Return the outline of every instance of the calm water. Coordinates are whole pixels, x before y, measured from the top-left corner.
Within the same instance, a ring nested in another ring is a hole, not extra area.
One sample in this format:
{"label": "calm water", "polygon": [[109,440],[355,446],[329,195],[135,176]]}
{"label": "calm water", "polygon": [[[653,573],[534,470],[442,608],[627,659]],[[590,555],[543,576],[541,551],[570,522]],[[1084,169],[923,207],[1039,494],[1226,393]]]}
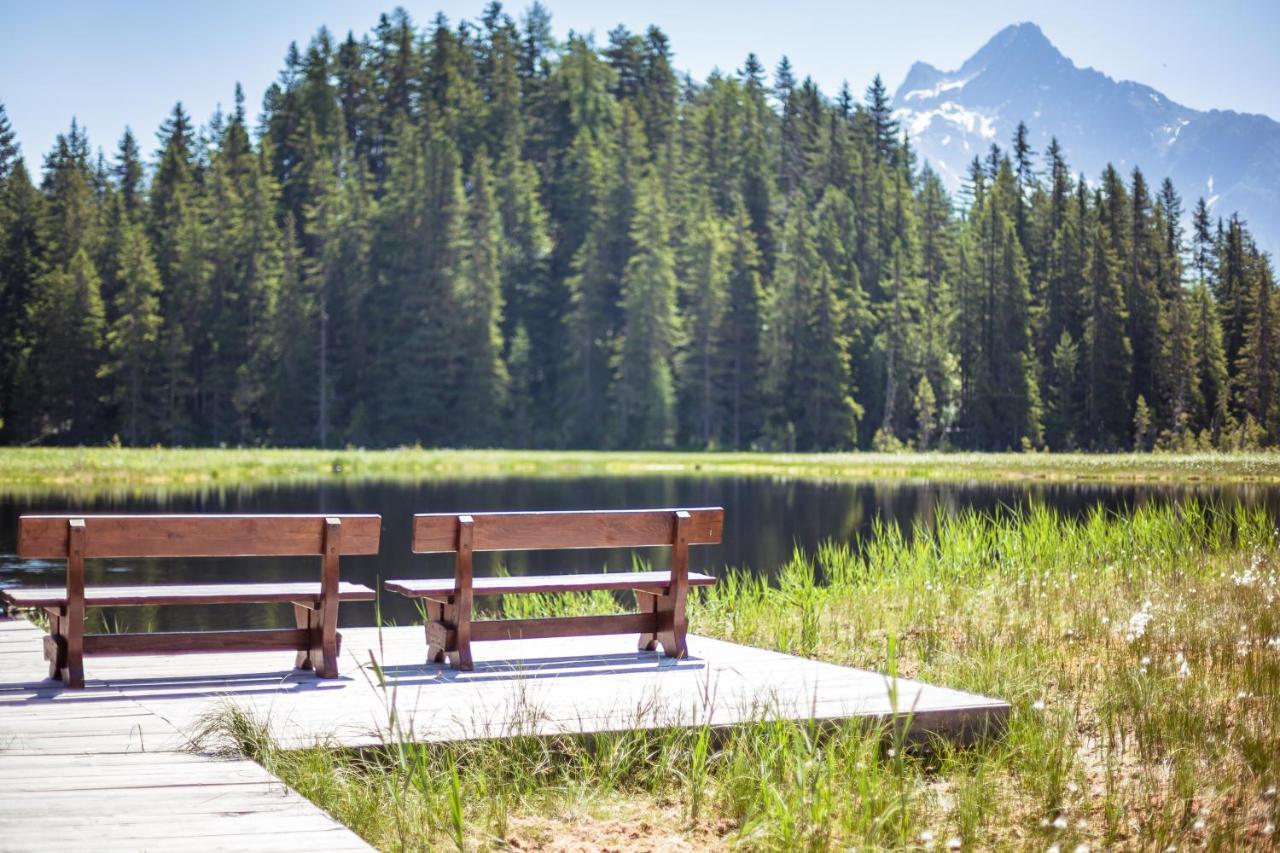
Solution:
{"label": "calm water", "polygon": [[[1121,512],[1150,501],[1168,502],[1196,498],[1263,506],[1280,516],[1280,490],[1260,486],[1178,487],[1097,485],[905,484],[897,482],[821,483],[755,478],[628,478],[624,477],[437,482],[418,484],[351,484],[234,488],[178,497],[77,499],[0,497],[0,585],[58,586],[64,583],[64,563],[21,561],[15,557],[17,517],[24,512],[80,510],[87,512],[371,512],[383,515],[381,554],[375,557],[347,558],[342,563],[342,578],[377,588],[384,579],[450,575],[450,558],[410,554],[410,519],[414,512],[537,509],[591,509],[718,505],[727,509],[723,545],[693,549],[692,567],[714,571],[728,565],[770,574],[787,559],[795,544],[810,550],[826,539],[850,540],[871,535],[874,518],[910,525],[919,520],[929,522],[940,509],[976,508],[991,511],[1036,501],[1070,514],[1083,514],[1098,505]],[[319,579],[318,558],[277,559],[107,560],[88,563],[88,583],[166,583]],[[293,626],[288,606],[128,608],[108,615],[120,628],[152,630]],[[627,553],[570,551],[477,555],[477,573],[492,571],[500,560],[512,574],[599,570],[604,565],[623,570],[631,563]],[[389,593],[382,602],[384,619],[405,623],[416,617],[413,603]],[[340,609],[343,625],[368,625],[374,622],[373,604],[349,604]],[[659,567],[667,565],[667,551],[656,549],[641,553]]]}

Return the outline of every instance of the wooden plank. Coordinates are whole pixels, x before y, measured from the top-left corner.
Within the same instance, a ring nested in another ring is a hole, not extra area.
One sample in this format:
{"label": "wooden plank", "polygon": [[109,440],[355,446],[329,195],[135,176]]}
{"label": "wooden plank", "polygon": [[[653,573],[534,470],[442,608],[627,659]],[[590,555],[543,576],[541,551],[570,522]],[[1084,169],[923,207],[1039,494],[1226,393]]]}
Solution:
{"label": "wooden plank", "polygon": [[305,629],[269,629],[187,632],[167,632],[88,635],[84,637],[84,654],[90,656],[141,655],[163,653],[174,654],[192,652],[294,650],[311,648],[311,632]]}
{"label": "wooden plank", "polygon": [[474,621],[470,623],[472,641],[532,639],[615,634],[640,633],[655,631],[658,623],[655,615],[651,613],[635,613],[630,614],[530,619],[495,620]]}
{"label": "wooden plank", "polygon": [[[67,522],[73,518],[83,518],[87,528],[85,558],[205,556],[212,557],[322,555],[326,514],[308,515],[23,515],[19,521],[19,558],[58,558],[68,556]],[[341,556],[370,555],[378,553],[381,523],[380,515],[341,515],[344,532]]]}
{"label": "wooden plank", "polygon": [[[526,550],[666,546],[673,543],[674,519],[678,508],[646,510],[471,513],[475,527],[473,549],[477,551]],[[436,553],[455,552],[457,545],[457,520],[460,514],[415,514],[412,550],[416,553]],[[717,507],[688,509],[691,518],[689,542],[694,546],[720,543],[723,529],[723,510]]]}
{"label": "wooden plank", "polygon": [[[650,571],[646,572],[628,572],[509,577],[486,577],[473,579],[473,590],[476,595],[573,592],[597,590],[664,590],[671,584],[671,577],[669,571]],[[411,579],[386,581],[387,589],[409,597],[418,597],[452,595],[454,590],[454,579]],[[688,575],[689,586],[708,586],[715,583],[715,577],[695,572]]]}
{"label": "wooden plank", "polygon": [[[322,584],[317,582],[295,583],[254,583],[97,587],[88,587],[85,591],[85,605],[98,607],[173,604],[208,604],[292,602],[304,601],[314,606],[321,598]],[[47,587],[43,588],[17,588],[0,590],[0,597],[16,607],[29,608],[60,607],[66,604],[66,591],[62,588]],[[337,593],[340,601],[370,601],[376,599],[376,592],[364,585],[340,582]]]}

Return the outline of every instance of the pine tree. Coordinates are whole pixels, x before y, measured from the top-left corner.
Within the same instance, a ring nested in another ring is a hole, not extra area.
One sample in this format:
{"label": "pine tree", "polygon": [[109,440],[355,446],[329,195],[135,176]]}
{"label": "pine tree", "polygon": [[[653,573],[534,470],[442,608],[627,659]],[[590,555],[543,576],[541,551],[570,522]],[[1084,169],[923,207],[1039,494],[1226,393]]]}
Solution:
{"label": "pine tree", "polygon": [[89,142],[83,130],[73,120],[69,133],[57,135],[54,149],[45,159],[42,189],[47,201],[47,235],[50,263],[54,268],[68,269],[71,259],[82,249],[91,253],[97,238],[97,212],[95,208],[94,179],[89,160]]}
{"label": "pine tree", "polygon": [[613,439],[625,447],[652,448],[668,446],[672,441],[675,424],[675,402],[671,362],[679,338],[679,328],[675,310],[677,285],[673,252],[670,248],[667,215],[658,177],[651,174],[641,179],[631,237],[638,249],[628,262],[622,285],[623,329],[614,364],[617,379],[611,390],[614,421],[617,425]]}
{"label": "pine tree", "polygon": [[0,209],[3,213],[3,230],[0,234],[0,339],[6,343],[0,349],[0,437],[11,443],[17,433],[17,424],[22,416],[16,399],[18,376],[24,353],[40,330],[32,325],[33,317],[32,305],[37,293],[37,285],[46,270],[45,221],[45,201],[31,181],[23,161],[18,159],[0,185]]}
{"label": "pine tree", "polygon": [[130,129],[126,128],[119,145],[116,161],[112,169],[127,213],[132,220],[137,221],[142,217],[144,169],[139,146]]}
{"label": "pine tree", "polygon": [[683,242],[680,261],[681,306],[687,335],[677,358],[678,395],[680,416],[680,444],[704,448],[712,446],[722,433],[721,412],[716,399],[716,331],[720,326],[722,313],[725,309],[728,242],[722,225],[712,211],[709,198],[703,196],[695,210]]}
{"label": "pine tree", "polygon": [[0,183],[4,182],[10,175],[20,160],[20,149],[16,141],[16,137],[9,120],[3,102],[0,102]]}
{"label": "pine tree", "polygon": [[761,260],[745,206],[740,206],[730,228],[725,301],[714,334],[715,381],[713,387],[721,413],[722,433],[719,437],[721,443],[736,450],[750,446],[759,438],[764,420],[763,402],[761,392],[763,380],[763,359],[762,340],[765,305],[760,273]]}
{"label": "pine tree", "polygon": [[267,417],[272,443],[285,446],[306,445],[319,440],[316,431],[321,387],[317,365],[319,307],[315,291],[317,279],[306,275],[304,261],[296,236],[297,229],[290,213],[286,213],[281,252],[281,275],[277,294],[269,317],[271,350]]}
{"label": "pine tree", "polygon": [[1140,397],[1149,404],[1159,399],[1158,375],[1161,350],[1161,313],[1159,283],[1161,246],[1165,235],[1155,232],[1151,197],[1141,171],[1135,167],[1132,178],[1131,193],[1131,216],[1128,228],[1130,242],[1125,292],[1128,321],[1127,333],[1132,347],[1132,398]]}
{"label": "pine tree", "polygon": [[1126,445],[1130,432],[1129,387],[1132,353],[1126,331],[1127,312],[1121,287],[1119,264],[1109,235],[1103,201],[1099,195],[1096,205],[1086,278],[1090,286],[1085,296],[1085,326],[1082,350],[1085,391],[1085,410],[1084,421],[1094,449],[1115,449]]}
{"label": "pine tree", "polygon": [[160,413],[159,341],[161,325],[159,302],[160,281],[146,236],[140,224],[125,225],[113,274],[120,284],[115,299],[115,319],[106,332],[107,365],[104,372],[111,385],[109,397],[119,410],[120,436],[127,445],[147,444],[156,437],[154,426]]}
{"label": "pine tree", "polygon": [[1073,340],[1069,332],[1064,329],[1061,333],[1058,343],[1053,350],[1047,376],[1047,397],[1046,442],[1050,450],[1065,451],[1076,449],[1079,436],[1079,375],[1080,352],[1077,342]]}
{"label": "pine tree", "polygon": [[889,95],[881,77],[877,74],[868,88],[866,97],[868,114],[872,122],[873,136],[873,151],[880,162],[887,162],[895,148],[898,125],[893,118]]}
{"label": "pine tree", "polygon": [[1274,440],[1276,427],[1275,409],[1276,405],[1275,382],[1277,363],[1274,302],[1275,290],[1271,268],[1267,258],[1259,253],[1253,253],[1250,259],[1248,275],[1248,316],[1236,366],[1236,393],[1240,410],[1256,423],[1268,440]]}
{"label": "pine tree", "polygon": [[793,373],[805,383],[799,396],[800,416],[796,423],[796,441],[799,448],[818,450],[847,450],[852,446],[862,410],[848,394],[851,381],[847,339],[842,335],[843,307],[836,296],[830,273],[825,264],[819,262],[817,286],[810,292],[804,324],[805,344],[796,355]]}
{"label": "pine tree", "polygon": [[1201,279],[1190,289],[1189,299],[1191,308],[1193,365],[1192,382],[1192,424],[1201,431],[1207,431],[1216,437],[1227,423],[1229,398],[1227,365],[1218,310],[1207,285]]}
{"label": "pine tree", "polygon": [[458,283],[460,288],[457,299],[460,311],[459,358],[463,367],[457,385],[456,417],[459,428],[456,443],[495,447],[504,441],[503,418],[508,401],[509,377],[502,355],[503,345],[500,324],[503,310],[499,251],[502,235],[488,157],[481,152],[473,164],[467,220],[467,251]]}
{"label": "pine tree", "polygon": [[98,379],[103,356],[103,314],[99,277],[83,247],[76,252],[64,270],[55,267],[44,272],[35,283],[27,309],[29,313],[26,328],[32,331],[21,353],[15,383],[13,415],[14,439],[26,443],[85,443],[101,435],[100,385]]}

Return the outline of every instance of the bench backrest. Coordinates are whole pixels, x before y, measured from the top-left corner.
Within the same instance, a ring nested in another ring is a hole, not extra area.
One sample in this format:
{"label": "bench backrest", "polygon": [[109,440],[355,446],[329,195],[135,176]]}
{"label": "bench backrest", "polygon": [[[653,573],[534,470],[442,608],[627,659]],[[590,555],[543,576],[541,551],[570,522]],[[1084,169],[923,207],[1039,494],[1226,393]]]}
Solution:
{"label": "bench backrest", "polygon": [[489,551],[672,546],[675,534],[677,512],[689,513],[687,527],[688,545],[706,545],[720,543],[723,529],[723,508],[707,508],[598,511],[575,511],[418,514],[414,516],[412,551],[416,553],[448,553],[458,551],[460,517],[472,519],[472,550]]}
{"label": "bench backrest", "polygon": [[380,516],[372,514],[350,515],[101,515],[63,514],[55,515],[24,515],[19,519],[18,556],[25,558],[68,558],[70,545],[69,524],[72,520],[84,520],[83,558],[290,556],[324,555],[326,518],[337,518],[342,523],[337,555],[370,555],[378,553],[381,522]]}

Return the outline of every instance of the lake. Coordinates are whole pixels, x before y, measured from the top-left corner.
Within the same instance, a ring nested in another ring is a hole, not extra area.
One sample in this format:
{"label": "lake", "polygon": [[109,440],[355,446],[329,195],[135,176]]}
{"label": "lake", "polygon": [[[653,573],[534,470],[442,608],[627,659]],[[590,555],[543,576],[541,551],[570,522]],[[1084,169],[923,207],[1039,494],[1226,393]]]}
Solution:
{"label": "lake", "polygon": [[[721,546],[692,549],[691,567],[716,572],[729,565],[771,575],[797,545],[810,551],[827,539],[848,541],[872,535],[875,518],[908,526],[930,522],[939,511],[969,508],[998,512],[1036,502],[1075,516],[1099,506],[1121,513],[1146,502],[1195,499],[1261,505],[1280,516],[1280,488],[1250,485],[1180,486],[1010,483],[823,482],[764,478],[648,477],[518,478],[403,483],[350,482],[298,485],[232,487],[179,496],[78,498],[0,495],[0,585],[60,586],[65,578],[62,562],[22,561],[15,556],[18,516],[24,513],[81,510],[88,512],[369,512],[383,515],[381,555],[343,560],[342,578],[377,588],[385,579],[450,575],[451,558],[410,554],[410,517],[416,512],[630,508],[719,505],[726,509],[724,540]],[[269,559],[115,560],[89,561],[88,583],[191,583],[217,581],[319,580],[318,558]],[[293,626],[288,606],[126,608],[106,616],[115,629],[168,630]],[[512,575],[630,568],[630,556],[623,552],[563,551],[477,555],[476,573],[492,573],[500,561]],[[417,618],[414,603],[389,593],[382,599],[382,618],[403,624]],[[340,609],[343,625],[374,624],[373,604],[349,604]],[[659,567],[668,566],[666,550],[639,552]]]}

